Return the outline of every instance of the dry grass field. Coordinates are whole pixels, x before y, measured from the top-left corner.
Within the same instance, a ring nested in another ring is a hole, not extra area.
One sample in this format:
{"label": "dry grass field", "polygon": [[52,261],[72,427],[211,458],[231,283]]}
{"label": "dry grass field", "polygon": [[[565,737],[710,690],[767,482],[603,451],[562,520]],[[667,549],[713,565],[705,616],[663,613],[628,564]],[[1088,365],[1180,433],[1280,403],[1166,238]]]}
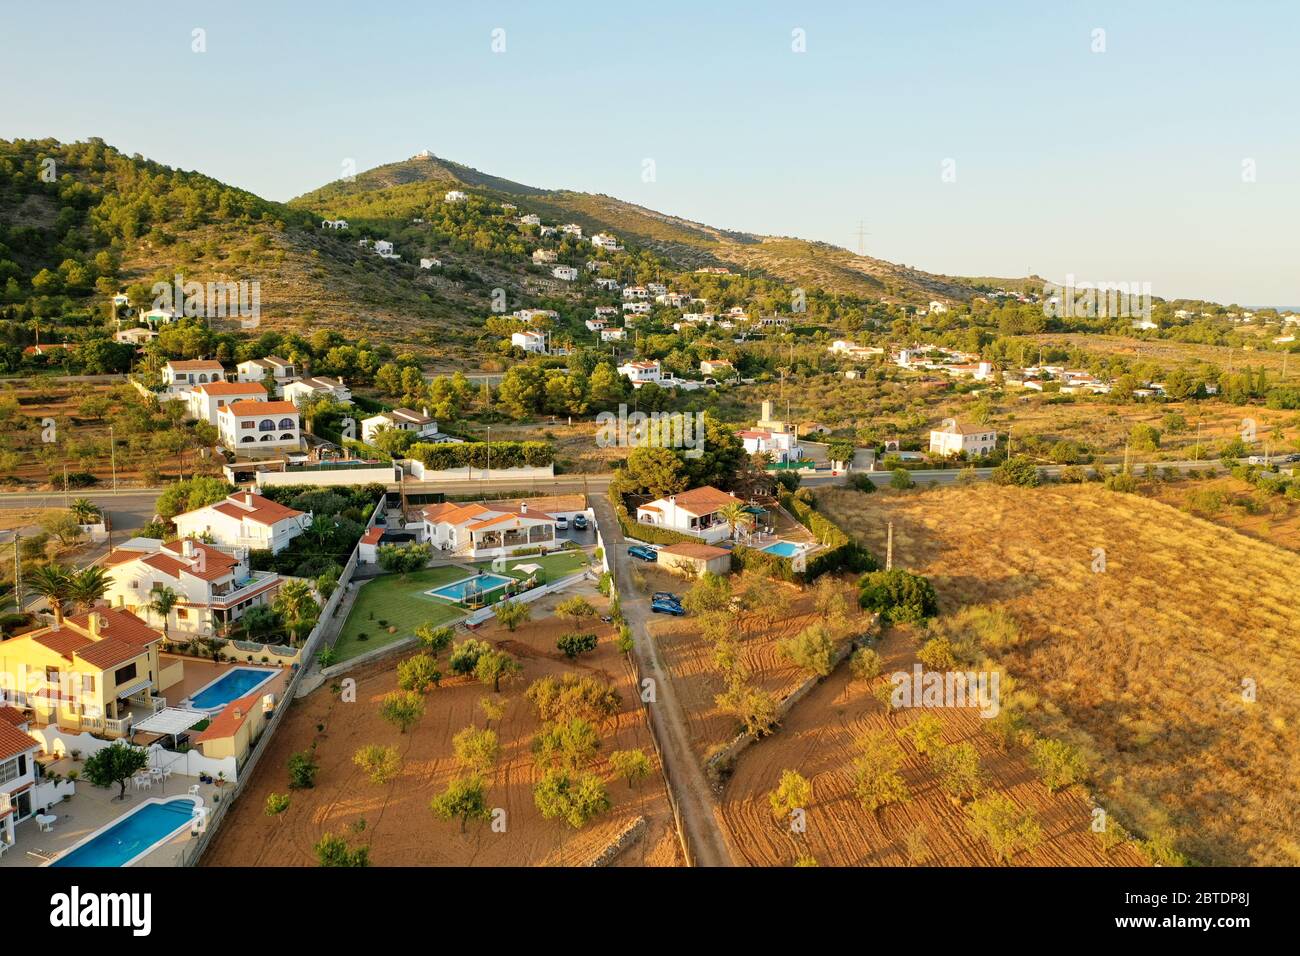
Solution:
{"label": "dry grass field", "polygon": [[1194,482],[1144,482],[1141,492],[1171,506],[1190,512],[1248,536],[1274,544],[1292,551],[1300,552],[1300,501],[1283,495],[1273,495],[1256,489],[1238,478],[1225,476],[1208,481]]}
{"label": "dry grass field", "polygon": [[[583,628],[600,636],[598,649],[570,663],[556,650],[555,640],[573,627],[550,616],[523,625],[512,635],[492,623],[475,634],[515,656],[523,666],[522,680],[502,689],[509,702],[501,721],[490,724],[500,737],[501,757],[486,777],[488,806],[506,810],[507,832],[495,833],[489,823],[471,822],[462,834],[458,823],[438,820],[428,806],[458,772],[451,738],[466,725],[486,725],[477,702],[491,691],[470,678],[450,677],[426,695],[426,713],[405,736],[378,716],[379,699],[396,688],[395,658],[351,671],[357,682],[357,702],[343,703],[327,684],[294,704],[203,862],[213,866],[315,865],[313,846],[325,832],[342,833],[362,818],[367,825],[356,839],[369,845],[371,865],[422,866],[537,866],[586,864],[638,815],[647,818],[648,832],[619,857],[617,865],[674,866],[683,863],[659,769],[633,787],[610,773],[604,759],[614,750],[641,748],[655,761],[650,734],[637,700],[632,672],[613,644],[609,625]],[[600,751],[593,769],[604,779],[613,807],[581,830],[540,817],[531,790],[539,776],[530,746],[540,724],[523,692],[534,679],[567,673],[592,676],[615,685],[622,699],[622,710],[601,731]],[[288,793],[286,765],[290,755],[315,743],[320,770],[314,789],[292,791],[290,808],[279,818],[268,817],[263,809],[268,793]],[[369,744],[396,745],[402,755],[401,773],[389,783],[376,786],[352,763],[355,751]]]}
{"label": "dry grass field", "polygon": [[1300,557],[1142,496],[1116,494],[1094,485],[1026,489],[983,485],[908,493],[864,495],[843,488],[819,494],[823,509],[877,553],[883,553],[887,523],[893,521],[896,564],[930,577],[945,615],[968,605],[996,605],[1010,613],[1027,639],[996,656],[1032,700],[1030,719],[1040,733],[1080,745],[1094,766],[1093,789],[1120,821],[1146,838],[1166,841],[1193,861],[1212,864],[1295,865],[1300,862],[1300,759],[1293,742],[1300,715],[1300,612],[1294,604]]}
{"label": "dry grass field", "polygon": [[[897,732],[921,717],[920,710],[906,710],[889,717],[866,681],[851,679],[850,668],[842,666],[791,711],[778,733],[758,743],[741,757],[723,795],[721,810],[733,846],[748,865],[787,866],[808,855],[822,866],[994,866],[999,862],[986,841],[968,832],[963,811],[941,788],[928,758],[907,742],[901,745],[906,758],[901,770],[910,798],[871,814],[855,796],[851,769],[859,736],[872,732]],[[1020,809],[1032,811],[1042,832],[1041,844],[1012,858],[1015,865],[1048,866],[1143,865],[1142,856],[1128,843],[1105,850],[1090,829],[1093,807],[1079,786],[1049,794],[1017,747],[1002,753],[974,709],[927,708],[922,712],[940,720],[944,745],[970,743],[977,749],[989,790],[1005,795]],[[786,769],[796,770],[813,784],[805,834],[797,835],[774,818],[767,796]],[[888,630],[877,648],[887,673],[909,670],[916,659],[916,636],[906,628]]]}

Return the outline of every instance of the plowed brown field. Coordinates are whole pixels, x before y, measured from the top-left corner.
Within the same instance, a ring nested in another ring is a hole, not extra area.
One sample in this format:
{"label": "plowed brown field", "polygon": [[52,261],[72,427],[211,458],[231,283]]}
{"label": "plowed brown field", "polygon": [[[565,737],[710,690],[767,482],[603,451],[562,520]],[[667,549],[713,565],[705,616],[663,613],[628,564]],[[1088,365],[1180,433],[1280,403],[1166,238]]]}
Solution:
{"label": "plowed brown field", "polygon": [[[523,625],[511,635],[492,622],[476,634],[512,654],[524,665],[523,680],[503,689],[510,703],[498,727],[502,755],[488,779],[488,806],[506,810],[507,831],[495,834],[489,824],[470,823],[462,835],[458,823],[437,820],[428,805],[457,773],[451,737],[466,725],[485,725],[477,701],[491,690],[467,678],[451,678],[426,696],[426,715],[404,736],[378,716],[379,699],[396,688],[395,658],[350,673],[358,682],[356,703],[343,703],[327,684],[293,705],[250,781],[203,860],[205,866],[316,865],[312,847],[325,831],[339,832],[364,817],[366,828],[354,839],[369,844],[372,865],[422,865],[529,866],[586,864],[637,816],[647,817],[647,833],[619,857],[619,865],[676,866],[682,863],[662,778],[657,771],[634,788],[610,775],[603,759],[616,749],[641,748],[655,761],[654,751],[628,666],[611,641],[610,626],[597,623],[598,650],[570,663],[555,648],[555,639],[573,628],[549,617]],[[615,721],[601,728],[601,755],[594,768],[603,775],[614,807],[581,831],[542,818],[533,803],[532,788],[538,777],[530,747],[540,724],[522,692],[534,679],[569,672],[587,674],[614,683],[624,704]],[[290,808],[278,819],[264,815],[267,794],[287,792],[286,760],[315,741],[320,770],[314,789],[293,791]],[[402,756],[402,773],[388,785],[376,786],[351,763],[355,751],[366,744],[396,744]]]}

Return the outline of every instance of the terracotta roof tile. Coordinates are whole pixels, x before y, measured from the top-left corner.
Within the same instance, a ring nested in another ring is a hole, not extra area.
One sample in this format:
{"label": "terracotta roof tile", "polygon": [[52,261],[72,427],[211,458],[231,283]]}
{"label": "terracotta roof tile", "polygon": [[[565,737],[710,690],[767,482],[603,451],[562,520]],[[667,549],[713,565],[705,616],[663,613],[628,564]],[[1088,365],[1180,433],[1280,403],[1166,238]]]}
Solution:
{"label": "terracotta roof tile", "polygon": [[19,755],[41,747],[40,742],[6,721],[0,721],[0,761],[8,760]]}

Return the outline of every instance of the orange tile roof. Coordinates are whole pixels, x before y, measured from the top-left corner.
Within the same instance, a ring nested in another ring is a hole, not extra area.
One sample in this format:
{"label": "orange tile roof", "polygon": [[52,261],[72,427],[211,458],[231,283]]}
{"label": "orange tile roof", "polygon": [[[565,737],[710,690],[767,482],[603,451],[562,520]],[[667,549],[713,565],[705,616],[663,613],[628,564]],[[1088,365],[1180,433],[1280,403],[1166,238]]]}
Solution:
{"label": "orange tile roof", "polygon": [[377,544],[381,538],[384,532],[383,527],[375,526],[369,529],[365,532],[360,540],[361,543],[370,545]]}
{"label": "orange tile roof", "polygon": [[173,370],[182,371],[193,371],[224,370],[222,363],[214,360],[190,360],[178,361],[172,360],[167,363]]}
{"label": "orange tile roof", "polygon": [[97,613],[101,620],[100,637],[112,637],[130,643],[144,645],[162,639],[162,633],[132,612],[124,608],[100,607],[93,611],[66,618],[64,623],[89,634],[89,613]]}
{"label": "orange tile roof", "polygon": [[7,760],[32,750],[42,748],[40,742],[6,721],[0,721],[0,761]]}
{"label": "orange tile roof", "polygon": [[86,636],[66,628],[55,629],[35,632],[30,635],[32,640],[70,660],[75,652],[91,641]]}
{"label": "orange tile roof", "polygon": [[263,693],[259,691],[229,702],[225,707],[194,740],[195,744],[211,740],[231,737],[236,733],[252,712],[254,707],[259,706]]}
{"label": "orange tile roof", "polygon": [[23,712],[12,706],[0,706],[0,722],[6,722],[16,726],[29,723],[29,719]]}
{"label": "orange tile roof", "polygon": [[678,508],[697,516],[711,514],[732,503],[741,504],[740,499],[711,486],[704,486],[675,495],[675,503]]}
{"label": "orange tile roof", "polygon": [[198,385],[196,390],[211,395],[267,395],[266,389],[259,383],[249,383],[227,382],[222,381],[202,384]]}
{"label": "orange tile roof", "polygon": [[714,558],[731,555],[727,550],[698,542],[680,542],[660,549],[660,553],[707,560]]}
{"label": "orange tile roof", "polygon": [[535,519],[541,522],[554,521],[553,517],[544,513],[530,511],[525,513],[515,511],[501,514],[467,525],[467,530],[473,531],[486,529],[512,520],[526,520]]}
{"label": "orange tile roof", "polygon": [[242,400],[231,403],[224,408],[238,417],[249,417],[261,415],[298,414],[298,407],[289,401],[272,401],[264,402]]}
{"label": "orange tile roof", "polygon": [[[269,526],[284,520],[303,516],[305,513],[285,506],[268,498],[249,492],[233,494],[223,501],[211,506],[216,511],[226,516],[241,520],[246,518],[256,523]],[[251,499],[251,509],[245,504]]]}
{"label": "orange tile roof", "polygon": [[106,670],[116,667],[147,653],[147,649],[141,645],[127,642],[110,636],[91,642],[76,652],[76,657],[97,669]]}

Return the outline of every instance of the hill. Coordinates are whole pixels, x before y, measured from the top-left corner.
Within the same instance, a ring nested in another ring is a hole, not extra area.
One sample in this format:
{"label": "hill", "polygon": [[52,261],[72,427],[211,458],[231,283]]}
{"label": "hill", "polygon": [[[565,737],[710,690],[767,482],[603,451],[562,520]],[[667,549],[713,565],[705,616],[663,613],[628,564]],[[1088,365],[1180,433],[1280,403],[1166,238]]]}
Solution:
{"label": "hill", "polygon": [[545,221],[578,223],[586,234],[608,230],[627,243],[646,249],[684,270],[711,267],[750,270],[791,285],[878,300],[924,304],[933,298],[968,301],[980,286],[995,280],[972,280],[936,275],[852,252],[827,243],[725,230],[599,194],[533,187],[496,177],[425,152],[404,161],[374,168],[347,181],[339,180],[290,201],[292,208],[312,210],[322,216],[369,219],[386,207],[391,213],[400,208],[412,214],[441,198],[441,192],[452,188],[470,189],[487,198],[519,204],[522,211],[538,214]]}

